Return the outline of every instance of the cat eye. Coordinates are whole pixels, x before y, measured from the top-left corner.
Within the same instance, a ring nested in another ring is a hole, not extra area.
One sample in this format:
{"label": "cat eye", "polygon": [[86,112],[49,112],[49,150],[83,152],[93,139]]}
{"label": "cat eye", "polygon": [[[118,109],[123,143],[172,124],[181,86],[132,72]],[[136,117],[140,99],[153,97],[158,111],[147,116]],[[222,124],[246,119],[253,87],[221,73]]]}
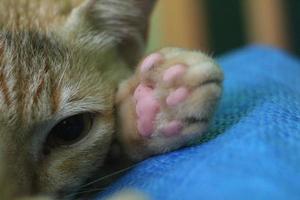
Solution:
{"label": "cat eye", "polygon": [[93,114],[89,113],[81,113],[83,114],[78,114],[64,119],[54,126],[48,135],[47,140],[47,146],[53,148],[53,147],[64,146],[69,146],[78,142],[81,140],[88,134],[92,127],[93,123]]}

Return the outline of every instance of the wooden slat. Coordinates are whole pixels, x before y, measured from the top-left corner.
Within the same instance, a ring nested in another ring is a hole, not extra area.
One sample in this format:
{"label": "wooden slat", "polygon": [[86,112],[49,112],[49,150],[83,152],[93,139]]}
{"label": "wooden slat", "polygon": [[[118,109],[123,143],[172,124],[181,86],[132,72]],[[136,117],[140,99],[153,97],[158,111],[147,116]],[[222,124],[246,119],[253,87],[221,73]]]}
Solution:
{"label": "wooden slat", "polygon": [[158,24],[156,28],[159,33],[155,36],[159,36],[159,44],[162,48],[162,46],[172,46],[183,47],[187,48],[208,50],[208,38],[206,22],[206,16],[204,10],[203,0],[161,0],[158,2],[155,19]]}
{"label": "wooden slat", "polygon": [[246,21],[247,35],[250,43],[261,43],[271,45],[282,48],[288,49],[290,46],[288,35],[287,23],[285,11],[284,6],[284,0],[245,0],[244,9],[246,17]]}

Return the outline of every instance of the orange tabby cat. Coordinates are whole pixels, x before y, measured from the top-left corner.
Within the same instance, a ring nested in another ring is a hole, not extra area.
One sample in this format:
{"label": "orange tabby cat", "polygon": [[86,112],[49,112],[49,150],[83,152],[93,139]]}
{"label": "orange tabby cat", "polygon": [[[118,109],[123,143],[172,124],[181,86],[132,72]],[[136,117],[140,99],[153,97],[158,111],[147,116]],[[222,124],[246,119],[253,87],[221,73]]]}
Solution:
{"label": "orange tabby cat", "polygon": [[154,0],[87,0],[83,2],[78,0],[0,0],[0,160],[0,200],[73,199],[86,181],[99,172],[109,154],[113,140],[117,140],[130,160],[137,161],[152,155],[176,149],[184,145],[190,140],[201,135],[206,130],[221,92],[222,74],[214,60],[200,52],[174,48],[164,48],[142,59],[148,20]]}

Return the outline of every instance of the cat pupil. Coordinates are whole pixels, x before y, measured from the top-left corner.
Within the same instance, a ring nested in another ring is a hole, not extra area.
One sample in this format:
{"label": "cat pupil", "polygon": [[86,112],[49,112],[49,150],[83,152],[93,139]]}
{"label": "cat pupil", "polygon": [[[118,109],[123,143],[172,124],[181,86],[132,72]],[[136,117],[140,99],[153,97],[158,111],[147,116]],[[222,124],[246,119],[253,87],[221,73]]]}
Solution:
{"label": "cat pupil", "polygon": [[52,147],[64,145],[70,145],[75,143],[82,139],[90,130],[92,123],[92,118],[90,114],[86,113],[82,114],[78,114],[65,119],[56,125],[51,131],[48,136],[48,144]]}
{"label": "cat pupil", "polygon": [[56,137],[57,137],[65,141],[71,141],[79,137],[82,132],[84,129],[84,121],[81,116],[75,116],[71,118],[63,121],[57,128],[58,130],[56,133]]}

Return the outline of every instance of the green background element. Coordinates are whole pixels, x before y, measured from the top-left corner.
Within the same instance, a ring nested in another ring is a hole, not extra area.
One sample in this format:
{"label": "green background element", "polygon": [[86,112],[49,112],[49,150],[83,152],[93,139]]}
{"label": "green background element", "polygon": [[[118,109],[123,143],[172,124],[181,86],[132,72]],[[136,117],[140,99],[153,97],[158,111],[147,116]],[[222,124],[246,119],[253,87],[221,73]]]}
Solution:
{"label": "green background element", "polygon": [[287,5],[286,9],[288,9],[288,14],[289,24],[290,34],[291,32],[290,38],[292,42],[292,47],[294,51],[297,55],[300,55],[300,0],[287,0]]}
{"label": "green background element", "polygon": [[[209,42],[211,45],[212,52],[208,52],[213,55],[219,55],[224,53],[228,51],[246,45],[246,39],[244,23],[245,20],[243,14],[243,5],[244,0],[206,0],[205,3],[208,15],[208,24]],[[289,32],[290,34],[289,38],[291,42],[293,52],[300,55],[300,0],[285,0],[287,12]],[[156,22],[159,20],[159,16],[155,15],[152,20],[152,26],[148,48],[148,52],[156,49],[160,46],[159,43],[159,37],[160,31]]]}
{"label": "green background element", "polygon": [[244,18],[243,20],[241,0],[206,0],[206,6],[208,10],[208,20],[210,39],[211,49],[213,49],[212,53],[218,55],[223,53],[227,51],[241,46],[245,44],[245,37],[243,24]]}

